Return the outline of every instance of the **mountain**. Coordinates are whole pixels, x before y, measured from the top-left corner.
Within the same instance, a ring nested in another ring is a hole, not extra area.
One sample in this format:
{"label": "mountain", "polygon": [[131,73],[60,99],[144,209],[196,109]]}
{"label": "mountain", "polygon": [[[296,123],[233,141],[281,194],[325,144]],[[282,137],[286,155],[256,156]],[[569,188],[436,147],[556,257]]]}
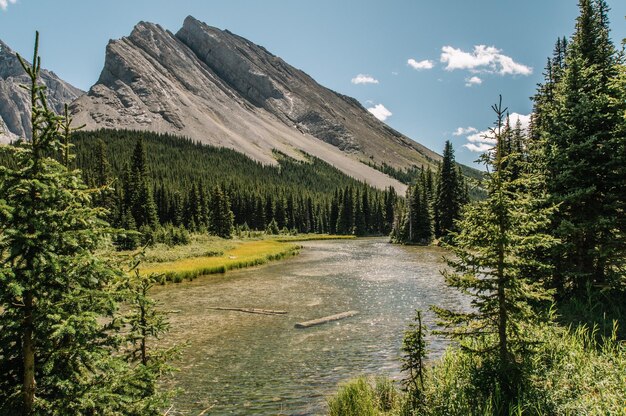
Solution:
{"label": "mountain", "polygon": [[[30,126],[30,98],[28,92],[19,86],[28,84],[30,80],[21,66],[15,52],[0,40],[0,143],[9,141],[19,137],[30,137],[31,133]],[[41,69],[41,80],[47,87],[49,103],[57,113],[63,113],[64,103],[70,103],[84,92],[59,78],[56,73]]]}
{"label": "mountain", "polygon": [[406,188],[398,182],[362,163],[386,164],[401,169],[416,165],[433,165],[440,156],[397,132],[378,120],[354,99],[334,92],[316,83],[310,76],[291,66],[262,47],[227,31],[208,26],[192,17],[187,17],[182,28],[175,35],[156,24],[139,22],[128,37],[111,41],[106,48],[105,65],[97,82],[87,93],[72,104],[75,124],[85,124],[87,129],[109,128],[153,131],[181,135],[204,143],[232,148],[264,163],[276,164],[273,149],[301,160],[303,152],[319,157],[350,175],[379,187],[393,185],[400,191]]}

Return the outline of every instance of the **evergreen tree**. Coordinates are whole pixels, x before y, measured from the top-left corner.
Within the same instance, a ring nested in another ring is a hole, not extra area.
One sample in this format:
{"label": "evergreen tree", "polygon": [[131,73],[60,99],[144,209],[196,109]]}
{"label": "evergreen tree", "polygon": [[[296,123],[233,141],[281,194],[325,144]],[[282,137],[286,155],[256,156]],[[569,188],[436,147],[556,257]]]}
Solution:
{"label": "evergreen tree", "polygon": [[231,210],[228,196],[224,193],[220,187],[216,186],[213,190],[211,197],[211,226],[210,231],[215,235],[225,238],[231,238],[234,222],[234,215]]}
{"label": "evergreen tree", "polygon": [[440,308],[433,308],[446,329],[441,332],[448,336],[461,339],[463,347],[483,357],[486,377],[493,373],[493,380],[503,394],[506,404],[511,402],[517,392],[521,361],[529,356],[532,339],[524,330],[524,325],[537,319],[539,315],[531,307],[542,300],[549,300],[550,294],[535,280],[537,276],[528,276],[524,273],[530,269],[544,275],[550,272],[549,266],[537,260],[536,253],[551,248],[555,242],[553,238],[540,232],[548,223],[554,208],[545,208],[545,201],[547,197],[527,167],[519,178],[513,178],[510,171],[504,168],[521,159],[519,153],[507,153],[502,132],[504,112],[500,104],[492,106],[497,115],[496,127],[491,130],[497,142],[495,150],[484,155],[483,159],[492,169],[488,176],[488,199],[467,205],[457,233],[453,231],[450,248],[455,257],[446,260],[452,271],[443,272],[447,283],[472,297],[473,312],[460,313]]}
{"label": "evergreen tree", "polygon": [[587,286],[617,284],[623,270],[626,245],[624,211],[624,180],[626,176],[625,127],[626,100],[624,100],[624,87],[619,81],[619,74],[624,65],[609,38],[609,33],[606,2],[602,0],[580,0],[579,5],[580,11],[574,36],[568,46],[562,63],[560,63],[564,42],[556,42],[558,59],[554,58],[549,79],[540,87],[535,99],[536,120],[533,126],[533,136],[544,148],[545,163],[538,162],[538,168],[546,171],[547,186],[554,202],[561,206],[554,220],[554,232],[562,241],[553,254],[557,267],[554,281],[560,290],[572,290],[581,294]]}
{"label": "evergreen tree", "polygon": [[355,219],[354,214],[355,214],[354,199],[353,189],[349,187],[344,189],[342,202],[339,210],[337,222],[336,231],[339,234],[353,234],[354,232]]}
{"label": "evergreen tree", "polygon": [[145,150],[143,145],[143,141],[140,137],[136,143],[131,162],[130,169],[128,175],[128,183],[126,187],[127,191],[126,200],[127,206],[131,213],[138,228],[144,226],[155,228],[158,224],[158,219],[156,211],[156,207],[150,187],[148,183],[147,166]]}
{"label": "evergreen tree", "polygon": [[439,170],[434,209],[436,213],[435,216],[435,233],[437,237],[441,237],[446,236],[448,232],[456,230],[455,225],[455,221],[459,219],[464,201],[465,187],[456,165],[452,146],[450,142],[446,141],[443,154],[443,159]]}
{"label": "evergreen tree", "polygon": [[409,325],[409,329],[404,333],[402,349],[403,353],[402,362],[403,360],[402,371],[407,373],[404,383],[406,388],[413,399],[412,408],[415,409],[419,407],[423,400],[425,361],[427,354],[426,328],[423,324],[421,311],[417,309],[414,322]]}
{"label": "evergreen tree", "polygon": [[[46,102],[45,87],[39,83],[40,63],[37,34],[32,67],[18,57],[30,79],[32,139],[3,147],[0,151],[10,155],[15,167],[0,165],[0,353],[0,415],[71,415],[100,414],[159,415],[164,404],[159,397],[155,381],[158,374],[138,369],[120,353],[117,304],[120,296],[116,289],[125,276],[123,271],[94,254],[104,240],[110,237],[110,226],[101,219],[104,210],[92,207],[91,196],[78,172],[67,169],[70,163],[59,163],[54,156],[66,162],[72,158],[64,145],[71,130],[60,126],[70,122],[55,115]],[[150,373],[151,382],[145,378]]]}

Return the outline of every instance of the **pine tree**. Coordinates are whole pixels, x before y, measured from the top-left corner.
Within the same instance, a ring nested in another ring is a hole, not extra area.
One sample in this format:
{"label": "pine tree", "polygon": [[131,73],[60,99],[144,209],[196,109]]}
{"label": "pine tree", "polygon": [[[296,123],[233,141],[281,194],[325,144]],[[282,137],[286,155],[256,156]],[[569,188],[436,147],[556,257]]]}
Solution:
{"label": "pine tree", "polygon": [[425,365],[425,361],[427,354],[427,346],[426,335],[427,329],[422,322],[422,314],[420,310],[417,310],[415,315],[414,322],[409,325],[409,329],[404,333],[402,349],[403,353],[402,362],[402,371],[408,373],[403,383],[413,399],[412,408],[415,409],[423,402],[423,398]]}
{"label": "pine tree", "polygon": [[127,337],[131,346],[127,352],[131,361],[140,363],[144,366],[151,365],[155,369],[165,368],[166,362],[162,358],[168,355],[165,351],[152,350],[149,346],[150,341],[157,340],[170,329],[166,315],[157,309],[157,303],[149,296],[149,291],[160,278],[155,275],[141,275],[136,267],[132,278],[128,280],[127,287],[129,302],[129,310],[125,317],[125,321],[129,327]]}
{"label": "pine tree", "polygon": [[158,218],[152,192],[148,182],[146,154],[143,144],[143,140],[139,138],[136,143],[132,158],[126,186],[126,204],[131,213],[138,228],[145,226],[155,228],[158,224]]}
{"label": "pine tree", "polygon": [[497,142],[495,150],[484,155],[483,160],[492,168],[487,177],[488,187],[488,199],[467,206],[457,232],[453,232],[450,247],[455,257],[446,260],[452,271],[443,272],[448,284],[472,297],[473,312],[461,313],[439,308],[433,308],[446,329],[440,332],[448,336],[461,339],[463,347],[483,357],[486,368],[483,374],[488,374],[491,366],[495,383],[503,394],[505,402],[512,401],[517,391],[521,360],[528,358],[532,341],[524,330],[524,325],[537,319],[539,315],[531,307],[541,301],[550,299],[550,295],[537,280],[537,276],[526,276],[526,271],[530,269],[539,274],[547,275],[551,268],[537,260],[536,252],[549,250],[555,243],[555,239],[540,231],[548,225],[554,208],[544,206],[547,197],[527,167],[519,178],[512,178],[510,170],[503,168],[521,160],[519,153],[507,153],[502,133],[504,112],[500,103],[492,107],[497,115],[496,126],[491,130]]}
{"label": "pine tree", "polygon": [[355,221],[354,213],[355,215],[354,198],[353,189],[349,187],[343,190],[343,198],[340,207],[338,215],[336,230],[337,234],[353,234],[354,230]]}
{"label": "pine tree", "polygon": [[443,159],[439,170],[434,209],[436,213],[435,216],[435,232],[437,237],[441,237],[446,236],[448,232],[456,230],[455,223],[460,217],[464,196],[464,185],[457,169],[455,161],[453,148],[450,142],[446,141],[443,154]]}
{"label": "pine tree", "polygon": [[605,286],[619,282],[626,246],[624,211],[624,184],[626,160],[624,148],[624,132],[626,104],[623,87],[618,82],[620,69],[623,65],[609,37],[606,1],[601,0],[580,0],[580,14],[577,20],[576,31],[567,48],[563,64],[553,65],[552,76],[538,91],[535,101],[538,122],[533,127],[533,135],[544,147],[545,163],[539,163],[539,169],[545,169],[548,188],[554,202],[561,206],[554,220],[554,233],[564,242],[554,252],[557,269],[555,281],[561,290],[571,290],[580,293],[588,286],[595,285]]}
{"label": "pine tree", "polygon": [[47,105],[44,86],[39,83],[40,62],[37,33],[32,67],[18,57],[30,79],[32,139],[18,142],[15,146],[4,146],[0,151],[9,154],[15,167],[0,166],[0,308],[0,414],[15,415],[71,415],[100,414],[157,415],[164,404],[159,398],[155,383],[146,383],[145,373],[124,359],[120,351],[117,303],[121,295],[115,290],[125,277],[121,270],[95,254],[104,240],[110,237],[110,226],[102,219],[103,209],[92,207],[91,193],[81,179],[80,172],[67,169],[70,163],[60,163],[56,160],[71,161],[71,153],[58,154],[67,149],[69,129],[61,127],[67,120],[55,115]]}
{"label": "pine tree", "polygon": [[224,193],[220,187],[216,186],[213,190],[211,197],[211,217],[210,230],[212,234],[225,238],[231,238],[234,222],[234,215],[231,210],[228,196]]}

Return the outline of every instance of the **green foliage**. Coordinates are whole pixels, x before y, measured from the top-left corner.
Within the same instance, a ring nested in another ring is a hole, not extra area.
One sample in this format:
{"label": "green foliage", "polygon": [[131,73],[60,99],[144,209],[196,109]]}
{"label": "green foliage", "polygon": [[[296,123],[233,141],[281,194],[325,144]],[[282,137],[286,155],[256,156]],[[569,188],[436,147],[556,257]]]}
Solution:
{"label": "green foliage", "polygon": [[[73,142],[77,153],[76,165],[83,170],[86,182],[99,187],[102,168],[101,142],[106,144],[106,159],[110,161],[110,172],[115,186],[113,204],[107,204],[113,215],[113,224],[128,228],[132,225],[127,210],[133,202],[149,201],[149,193],[153,195],[159,224],[183,225],[190,231],[198,232],[212,229],[211,191],[218,185],[229,201],[235,227],[246,224],[253,230],[265,230],[274,219],[279,229],[294,229],[301,233],[337,233],[338,209],[342,208],[342,234],[377,235],[390,233],[393,213],[388,211],[395,203],[395,194],[391,189],[383,192],[370,187],[347,176],[321,160],[307,155],[302,162],[276,152],[278,166],[262,165],[233,150],[197,144],[183,138],[146,132],[101,130],[96,132],[79,132]],[[133,215],[134,230],[146,225]],[[126,195],[142,193],[148,196],[140,199]],[[141,175],[134,175],[128,166],[136,166],[135,172],[146,172]],[[133,241],[122,241],[126,247],[132,246]],[[139,140],[144,153],[137,150]],[[343,199],[347,191],[350,201]],[[149,184],[146,191],[143,182]]]}
{"label": "green foliage", "polygon": [[537,280],[531,281],[527,273],[532,269],[535,279],[550,272],[550,267],[537,259],[537,252],[546,251],[556,243],[553,238],[541,232],[547,225],[553,209],[544,207],[545,195],[537,186],[533,174],[523,174],[525,167],[520,153],[507,149],[502,127],[505,110],[499,104],[492,107],[498,116],[492,133],[497,143],[494,151],[485,155],[484,160],[492,169],[487,178],[489,197],[485,200],[468,205],[461,220],[457,224],[459,231],[451,234],[452,240],[448,246],[455,256],[446,260],[451,270],[443,271],[447,284],[470,296],[472,300],[473,312],[463,313],[433,307],[445,329],[440,332],[450,337],[476,341],[465,345],[480,345],[472,351],[493,365],[493,381],[507,402],[514,398],[524,360],[531,359],[530,351],[533,341],[532,335],[521,330],[521,325],[541,318],[534,307],[550,299],[550,295]]}
{"label": "green foliage", "polygon": [[211,215],[210,228],[211,233],[223,238],[230,238],[233,229],[234,215],[230,208],[230,203],[227,195],[224,194],[219,186],[215,186],[211,195],[211,206],[210,211]]}
{"label": "green foliage", "polygon": [[408,329],[404,335],[402,349],[403,355],[402,362],[403,360],[402,371],[407,373],[406,377],[404,381],[406,389],[412,398],[413,407],[418,409],[423,402],[423,395],[425,372],[425,366],[424,362],[427,355],[427,345],[426,336],[427,328],[423,325],[421,311],[417,310],[414,322],[410,324]]}
{"label": "green foliage", "polygon": [[368,379],[364,377],[359,377],[341,386],[337,394],[328,401],[329,413],[330,416],[379,416],[390,414],[399,406],[399,395],[395,387],[391,381],[384,377],[378,377],[373,380]]}
{"label": "green foliage", "polygon": [[456,230],[455,221],[460,218],[462,206],[468,202],[468,196],[466,191],[466,187],[459,169],[455,164],[454,153],[451,143],[446,141],[443,154],[443,159],[438,174],[438,181],[434,201],[434,209],[435,215],[434,219],[435,235],[438,237],[446,236],[450,231]]}
{"label": "green foliage", "polygon": [[278,225],[275,219],[272,219],[268,225],[266,231],[267,234],[272,235],[277,235],[279,234],[279,230]]}
{"label": "green foliage", "polygon": [[449,349],[428,374],[425,393],[429,415],[473,415],[496,414],[560,415],[584,414],[591,415],[621,414],[625,411],[623,399],[626,386],[626,379],[622,376],[626,370],[626,351],[623,345],[613,338],[605,339],[600,343],[596,339],[594,333],[583,326],[571,331],[551,324],[524,328],[533,333],[537,342],[534,359],[526,362],[524,384],[520,386],[520,394],[515,402],[507,406],[501,391],[493,390],[483,375],[490,364],[464,349]]}
{"label": "green foliage", "polygon": [[0,148],[12,166],[0,164],[0,414],[35,414],[58,415],[111,414],[140,415],[159,414],[165,402],[155,386],[159,374],[144,366],[138,366],[122,354],[125,344],[122,334],[117,304],[124,299],[118,289],[126,276],[117,266],[95,254],[111,236],[113,230],[102,218],[107,214],[103,209],[92,207],[91,193],[84,184],[78,171],[67,169],[72,159],[69,145],[70,119],[55,115],[47,106],[44,87],[37,82],[41,65],[37,50],[38,34],[32,67],[19,58],[31,81],[29,88],[32,106],[32,139]]}
{"label": "green foliage", "polygon": [[533,122],[532,135],[538,146],[542,147],[542,159],[537,160],[537,170],[545,172],[548,190],[554,202],[560,205],[559,213],[555,216],[551,232],[563,241],[556,247],[553,254],[556,272],[551,284],[563,295],[571,293],[583,296],[588,284],[606,287],[623,285],[624,265],[626,246],[626,220],[624,214],[626,195],[623,184],[626,176],[626,90],[623,77],[624,69],[623,54],[618,54],[610,39],[607,14],[608,6],[604,0],[580,0],[579,5],[580,10],[575,33],[569,43],[564,39],[557,42],[553,59],[549,59],[544,81],[535,95],[535,114]]}
{"label": "green foliage", "polygon": [[493,362],[487,358],[473,354],[472,350],[484,348],[487,340],[464,340],[460,347],[451,347],[429,368],[425,376],[421,402],[416,403],[410,390],[403,395],[396,393],[392,406],[383,411],[376,405],[377,399],[373,388],[362,378],[353,380],[340,387],[338,394],[329,401],[329,415],[383,414],[432,416],[513,415],[546,416],[591,415],[595,416],[624,414],[624,394],[626,390],[626,345],[615,338],[616,327],[611,336],[599,339],[595,331],[583,326],[571,330],[552,324],[535,325],[524,325],[522,329],[534,336],[536,343],[533,360],[526,360],[522,370],[525,376],[514,401],[508,401],[502,391],[494,386],[490,375],[493,371]]}

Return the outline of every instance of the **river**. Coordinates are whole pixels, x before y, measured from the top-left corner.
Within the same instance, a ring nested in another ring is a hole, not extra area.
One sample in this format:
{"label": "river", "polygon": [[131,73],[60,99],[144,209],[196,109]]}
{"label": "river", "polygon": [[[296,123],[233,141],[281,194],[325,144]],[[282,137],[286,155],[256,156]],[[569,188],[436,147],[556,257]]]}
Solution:
{"label": "river", "polygon": [[[433,317],[427,308],[434,304],[447,307],[468,307],[462,295],[446,286],[439,272],[444,266],[442,258],[446,251],[435,247],[407,247],[388,244],[384,238],[303,242],[304,248],[297,257],[256,268],[230,272],[222,276],[203,277],[191,282],[162,286],[155,289],[154,295],[164,309],[175,312],[170,315],[171,330],[166,343],[186,343],[178,371],[168,385],[182,389],[174,402],[177,411],[194,415],[206,409],[206,414],[263,415],[295,415],[324,414],[327,396],[335,391],[339,382],[360,374],[386,374],[394,378],[399,377],[402,334],[413,317],[415,308],[424,310],[427,324],[433,325]],[[356,317],[306,329],[294,329],[295,323],[350,310],[361,311]],[[248,307],[289,311],[287,315],[261,315],[206,309],[216,307]],[[430,337],[431,358],[440,355],[447,341]]]}

